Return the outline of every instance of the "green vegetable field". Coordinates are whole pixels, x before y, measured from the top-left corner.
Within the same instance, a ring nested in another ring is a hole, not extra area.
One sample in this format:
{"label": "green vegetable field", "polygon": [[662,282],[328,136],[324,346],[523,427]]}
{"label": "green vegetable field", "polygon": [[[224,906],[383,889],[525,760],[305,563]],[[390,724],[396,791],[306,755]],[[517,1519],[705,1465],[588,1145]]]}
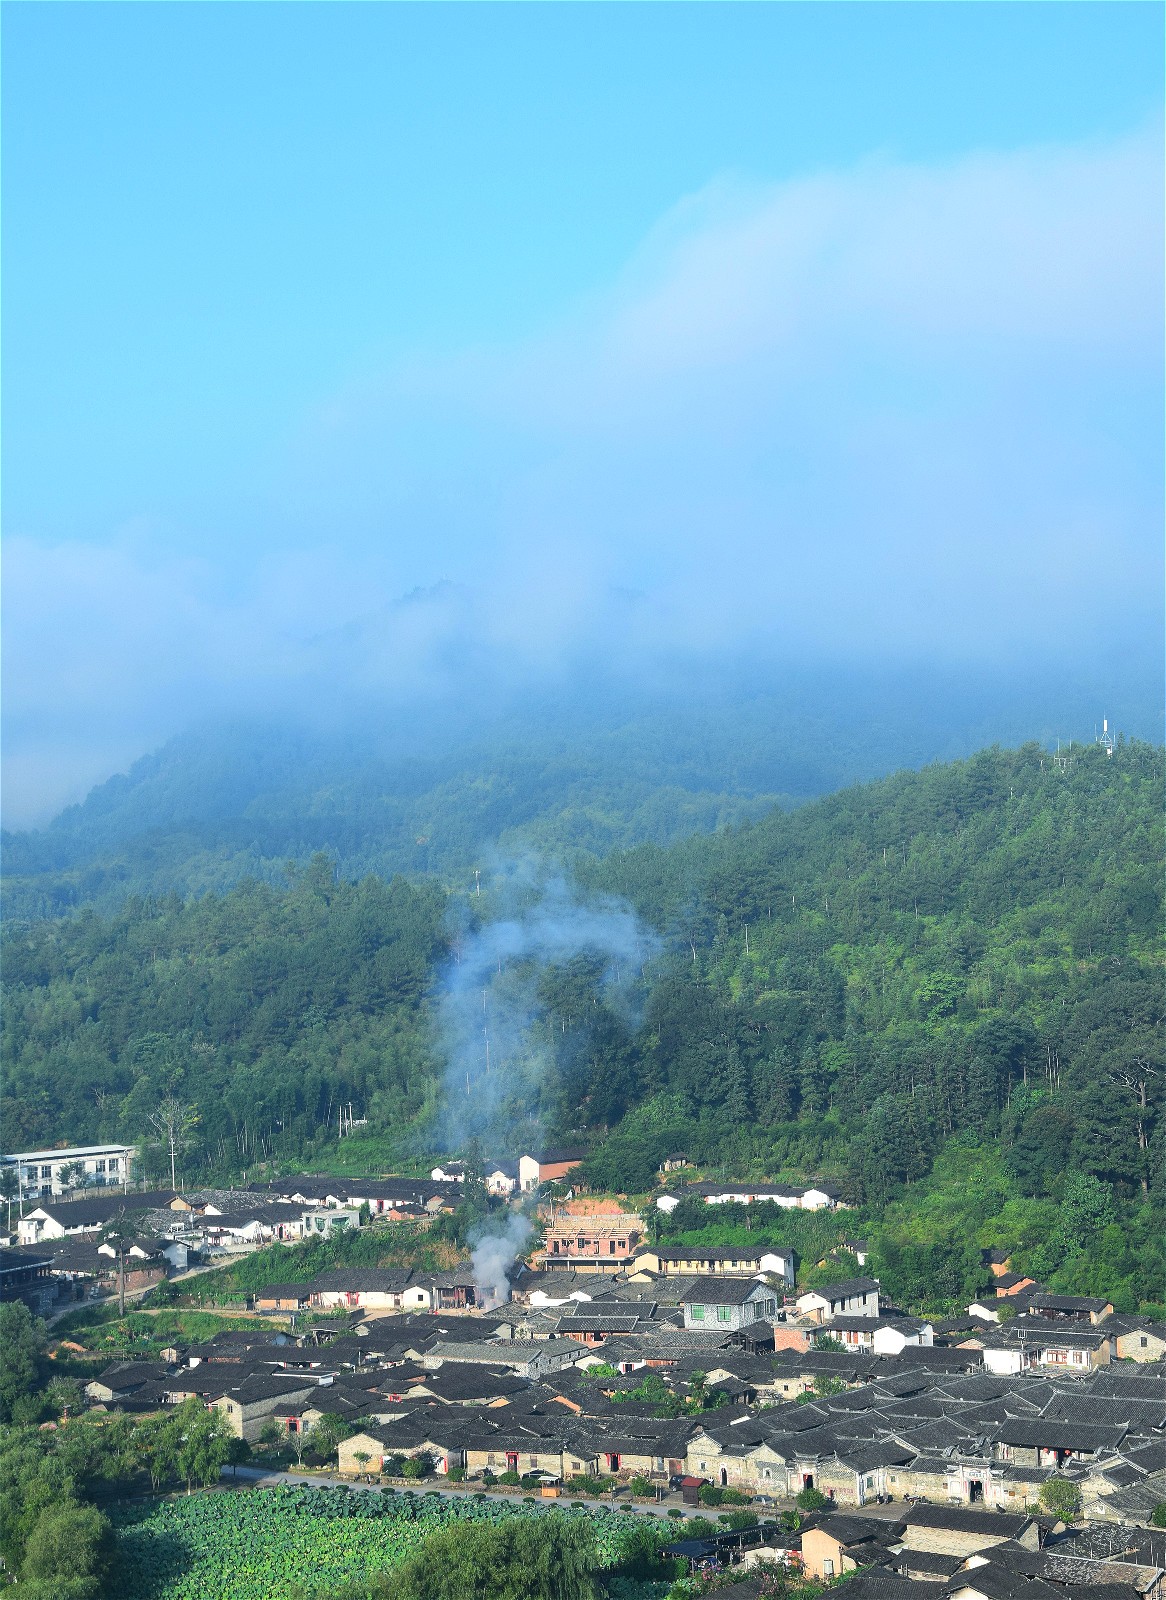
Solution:
{"label": "green vegetable field", "polygon": [[[282,1487],[172,1499],[118,1519],[124,1578],[118,1591],[123,1600],[286,1600],[335,1587],[375,1569],[391,1568],[405,1559],[430,1532],[458,1521],[499,1521],[516,1516],[545,1515],[547,1508],[516,1507],[510,1504],[310,1487]],[[566,1510],[565,1515],[592,1518],[604,1564],[618,1561],[626,1533],[641,1520],[602,1509]]]}

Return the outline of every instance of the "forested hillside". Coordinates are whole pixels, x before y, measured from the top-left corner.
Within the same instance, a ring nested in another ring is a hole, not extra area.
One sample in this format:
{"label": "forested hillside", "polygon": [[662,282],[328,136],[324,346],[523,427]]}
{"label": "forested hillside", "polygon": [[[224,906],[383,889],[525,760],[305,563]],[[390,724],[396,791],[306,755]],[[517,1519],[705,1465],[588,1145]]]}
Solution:
{"label": "forested hillside", "polygon": [[[648,1188],[661,1158],[676,1152],[742,1175],[833,1177],[860,1207],[851,1228],[900,1217],[885,1242],[903,1252],[955,1229],[962,1247],[987,1227],[1021,1250],[1048,1245],[1040,1270],[1085,1282],[1093,1261],[1134,1300],[1157,1300],[1165,1124],[1158,1111],[1162,1081],[1162,750],[1126,743],[1110,758],[1094,747],[1061,758],[1032,746],[903,774],[717,835],[575,861],[580,894],[624,898],[661,934],[659,954],[616,990],[586,956],[540,973],[532,1042],[543,1065],[534,1104],[547,1137],[584,1140],[593,1182],[632,1192]],[[382,1164],[424,1154],[439,1106],[442,1062],[432,1023],[435,987],[457,923],[492,914],[492,895],[448,897],[431,883],[339,882],[321,859],[279,887],[251,884],[197,900],[133,900],[108,918],[91,912],[10,929],[5,947],[4,1127],[12,1145],[142,1135],[161,1096],[174,1092],[200,1108],[187,1175],[223,1175],[263,1160]],[[336,1108],[349,1101],[369,1125],[336,1148]],[[1072,1243],[1086,1226],[1110,1242],[1081,1258]]]}
{"label": "forested hillside", "polygon": [[[592,683],[588,690],[494,706],[492,690],[406,719],[377,712],[340,726],[216,724],[189,731],[97,788],[41,830],[3,834],[4,901],[7,918],[33,919],[88,905],[110,912],[131,895],[197,894],[229,888],[247,876],[281,885],[284,866],[326,849],[343,877],[431,874],[447,885],[461,885],[495,853],[527,848],[601,855],[646,841],[663,845],[760,816],[778,802],[786,808],[902,767],[961,756],[1016,730],[1089,733],[1096,700],[1058,682],[1017,681],[1014,674],[957,679],[885,672],[863,676],[789,669],[779,675],[700,672],[663,686]],[[1154,729],[1156,712],[1135,711],[1133,722]]]}
{"label": "forested hillside", "polygon": [[772,1166],[825,1164],[876,1200],[927,1171],[938,1142],[961,1129],[1013,1132],[1034,1184],[1071,1161],[1131,1189],[1144,1187],[1152,1172],[1154,1076],[1160,1066],[1162,1007],[1161,751],[1133,744],[1108,759],[1096,748],[1062,759],[1029,746],[1017,752],[987,751],[970,760],[843,792],[789,817],[776,814],[739,832],[662,851],[647,847],[579,868],[588,885],[621,894],[691,956],[652,985],[640,1064],[623,1086],[605,1073],[605,1092],[630,1104],[649,1085],[676,1097],[696,1120],[727,1106],[744,1147]]}

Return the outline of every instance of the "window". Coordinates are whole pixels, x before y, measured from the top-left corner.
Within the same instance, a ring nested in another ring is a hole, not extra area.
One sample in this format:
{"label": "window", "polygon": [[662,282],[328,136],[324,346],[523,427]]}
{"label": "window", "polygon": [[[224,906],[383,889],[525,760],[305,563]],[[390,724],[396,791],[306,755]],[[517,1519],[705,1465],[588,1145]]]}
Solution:
{"label": "window", "polygon": [[108,1169],[111,1173],[120,1170],[120,1158],[109,1158]]}
{"label": "window", "polygon": [[834,1563],[832,1559],[828,1558],[824,1558],[822,1564],[824,1577],[832,1577],[834,1573]]}
{"label": "window", "polygon": [[703,1305],[694,1305],[690,1307],[691,1319],[694,1321],[704,1321],[705,1309]]}
{"label": "window", "polygon": [[1146,1335],[1141,1335],[1139,1341],[1140,1348],[1144,1349],[1148,1347],[1148,1339]]}
{"label": "window", "polygon": [[732,1321],[732,1308],[727,1306],[717,1306],[717,1317],[718,1321],[727,1323]]}
{"label": "window", "polygon": [[43,1179],[51,1179],[52,1175],[52,1169],[51,1165],[42,1165],[40,1169],[40,1177]]}
{"label": "window", "polygon": [[105,1173],[106,1169],[106,1162],[103,1158],[96,1161],[95,1168],[96,1172],[100,1174]]}

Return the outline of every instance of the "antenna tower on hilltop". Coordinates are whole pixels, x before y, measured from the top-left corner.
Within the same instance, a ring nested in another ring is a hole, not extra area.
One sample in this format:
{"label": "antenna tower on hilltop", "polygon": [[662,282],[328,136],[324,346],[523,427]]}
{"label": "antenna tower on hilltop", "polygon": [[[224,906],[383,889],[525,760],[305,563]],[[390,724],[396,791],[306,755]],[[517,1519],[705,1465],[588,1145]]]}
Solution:
{"label": "antenna tower on hilltop", "polygon": [[1111,757],[1116,747],[1117,740],[1116,731],[1111,731],[1109,725],[1108,718],[1103,718],[1102,731],[1096,742],[1105,749],[1107,757]]}

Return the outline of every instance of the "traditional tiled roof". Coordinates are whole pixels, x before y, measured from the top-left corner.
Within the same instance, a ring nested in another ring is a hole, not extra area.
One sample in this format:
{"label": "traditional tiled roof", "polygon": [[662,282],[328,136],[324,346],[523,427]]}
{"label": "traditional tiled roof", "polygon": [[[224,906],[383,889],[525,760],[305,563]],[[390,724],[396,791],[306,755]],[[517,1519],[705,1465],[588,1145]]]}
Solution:
{"label": "traditional tiled roof", "polygon": [[311,1282],[312,1293],[335,1292],[398,1293],[410,1284],[412,1276],[411,1268],[382,1268],[356,1267],[329,1270],[320,1274]]}
{"label": "traditional tiled roof", "polygon": [[1025,1515],[962,1507],[950,1507],[925,1504],[912,1506],[905,1519],[906,1527],[948,1530],[979,1535],[998,1535],[1002,1539],[1017,1539],[1028,1525],[1030,1519]]}
{"label": "traditional tiled roof", "polygon": [[803,1291],[805,1295],[813,1295],[831,1302],[844,1300],[853,1297],[868,1294],[879,1289],[879,1280],[868,1277],[859,1277],[854,1279],[842,1280]]}
{"label": "traditional tiled roof", "polygon": [[696,1280],[681,1298],[681,1305],[742,1305],[755,1298],[772,1298],[774,1291],[758,1279],[718,1276]]}

